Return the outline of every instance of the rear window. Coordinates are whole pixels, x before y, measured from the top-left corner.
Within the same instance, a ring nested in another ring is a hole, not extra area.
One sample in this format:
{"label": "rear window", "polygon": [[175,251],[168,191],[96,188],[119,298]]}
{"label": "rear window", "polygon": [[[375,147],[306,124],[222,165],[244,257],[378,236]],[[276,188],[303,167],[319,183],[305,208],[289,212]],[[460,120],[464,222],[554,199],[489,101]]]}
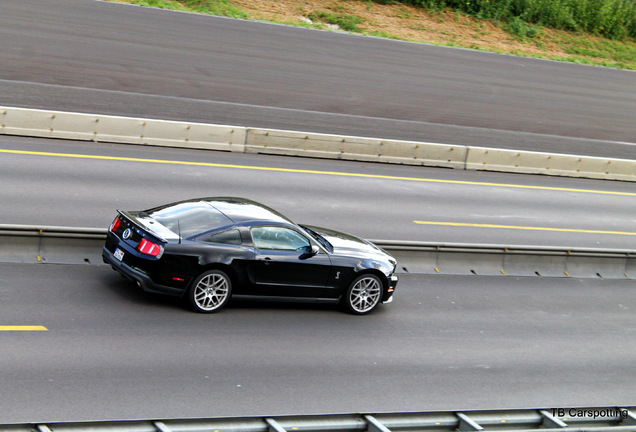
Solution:
{"label": "rear window", "polygon": [[160,208],[149,212],[148,215],[179,236],[187,238],[218,228],[232,224],[231,220],[217,210],[205,203],[196,203],[188,202]]}
{"label": "rear window", "polygon": [[211,235],[206,241],[214,243],[228,244],[233,245],[240,245],[242,242],[242,237],[240,233],[237,229],[232,229],[225,231]]}

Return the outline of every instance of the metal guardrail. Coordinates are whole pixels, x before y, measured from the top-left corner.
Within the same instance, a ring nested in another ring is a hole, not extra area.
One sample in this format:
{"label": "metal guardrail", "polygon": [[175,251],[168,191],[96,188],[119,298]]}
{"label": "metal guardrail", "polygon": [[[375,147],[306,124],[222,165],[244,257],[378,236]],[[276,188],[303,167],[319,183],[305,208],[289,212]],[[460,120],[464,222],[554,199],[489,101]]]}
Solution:
{"label": "metal guardrail", "polygon": [[594,257],[636,257],[636,250],[591,248],[570,247],[562,246],[505,245],[495,244],[455,243],[450,242],[446,243],[432,242],[408,241],[386,240],[368,240],[373,243],[387,250],[396,251],[428,251],[451,252],[467,252],[476,253],[546,255],[560,256],[565,255],[587,256]]}
{"label": "metal guardrail", "polygon": [[107,230],[102,228],[84,228],[49,226],[36,226],[0,224],[0,262],[25,263],[99,264],[102,262],[101,255],[101,249],[105,240]]}
{"label": "metal guardrail", "polygon": [[[636,277],[636,250],[629,250],[535,246],[512,246],[489,244],[444,243],[382,240],[370,240],[397,258],[399,273],[431,274],[462,274],[563,277],[586,277],[620,279],[630,279]],[[0,225],[0,262],[88,264],[102,264],[101,251],[107,232],[106,228],[83,228],[52,226]]]}
{"label": "metal guardrail", "polygon": [[64,237],[87,238],[97,238],[104,240],[108,229],[102,228],[64,227],[62,226],[37,226],[13,224],[0,224],[0,235],[15,235],[30,236],[53,237]]}
{"label": "metal guardrail", "polygon": [[547,246],[479,244],[370,240],[377,245],[387,250],[397,259],[400,271],[407,273],[428,274],[461,274],[526,276],[571,277],[621,279],[632,279],[636,274],[636,250],[561,247]]}
{"label": "metal guardrail", "polygon": [[76,432],[80,431],[103,432],[288,432],[296,431],[307,432],[326,432],[330,431],[349,432],[464,431],[561,431],[566,430],[571,432],[618,431],[636,432],[636,407],[611,407],[589,408],[574,408],[474,411],[454,412],[450,411],[411,413],[330,415],[310,416],[262,417],[173,420],[118,421],[59,423],[17,424],[0,425],[0,432]]}

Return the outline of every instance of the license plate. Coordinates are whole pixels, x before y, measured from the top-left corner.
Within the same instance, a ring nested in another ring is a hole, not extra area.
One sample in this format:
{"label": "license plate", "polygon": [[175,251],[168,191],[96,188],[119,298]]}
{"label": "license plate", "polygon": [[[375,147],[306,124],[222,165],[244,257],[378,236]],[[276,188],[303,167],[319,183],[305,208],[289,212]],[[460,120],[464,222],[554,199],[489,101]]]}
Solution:
{"label": "license plate", "polygon": [[122,261],[122,260],[124,256],[124,252],[122,250],[118,249],[116,249],[116,251],[114,253],[114,257],[120,261]]}

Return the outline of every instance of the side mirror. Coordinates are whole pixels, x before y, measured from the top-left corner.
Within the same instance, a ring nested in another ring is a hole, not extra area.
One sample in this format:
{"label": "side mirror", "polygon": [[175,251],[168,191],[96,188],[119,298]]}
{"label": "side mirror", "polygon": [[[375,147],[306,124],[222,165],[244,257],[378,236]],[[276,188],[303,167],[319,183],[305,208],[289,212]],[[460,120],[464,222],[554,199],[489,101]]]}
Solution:
{"label": "side mirror", "polygon": [[306,259],[314,256],[318,254],[320,250],[318,246],[314,245],[311,245],[306,247],[303,253],[300,257],[300,259]]}

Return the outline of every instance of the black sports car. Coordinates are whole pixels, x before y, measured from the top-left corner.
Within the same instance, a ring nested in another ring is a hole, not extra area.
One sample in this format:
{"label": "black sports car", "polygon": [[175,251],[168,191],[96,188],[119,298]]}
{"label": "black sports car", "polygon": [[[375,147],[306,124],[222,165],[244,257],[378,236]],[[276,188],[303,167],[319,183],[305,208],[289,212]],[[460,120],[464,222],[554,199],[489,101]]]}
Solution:
{"label": "black sports car", "polygon": [[194,310],[203,313],[216,312],[226,305],[231,297],[244,297],[276,300],[343,303],[352,314],[370,313],[381,302],[390,303],[398,279],[395,274],[396,260],[378,247],[367,241],[347,234],[321,228],[298,225],[274,210],[247,199],[218,197],[187,200],[143,211],[121,211],[111,224],[103,251],[103,259],[125,277],[135,282],[145,291],[187,297]]}

